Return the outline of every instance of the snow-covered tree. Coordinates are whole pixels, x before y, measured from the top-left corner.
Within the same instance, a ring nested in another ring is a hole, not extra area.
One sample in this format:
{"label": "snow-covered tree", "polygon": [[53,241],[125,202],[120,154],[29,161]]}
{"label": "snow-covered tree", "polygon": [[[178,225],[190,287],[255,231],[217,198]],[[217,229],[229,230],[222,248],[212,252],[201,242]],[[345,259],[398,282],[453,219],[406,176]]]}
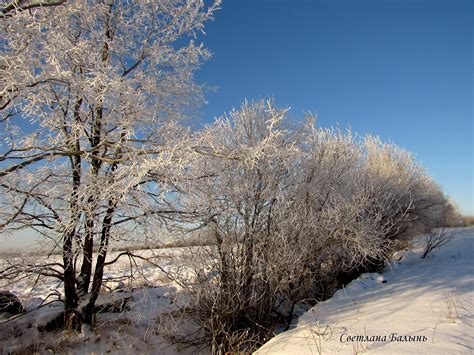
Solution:
{"label": "snow-covered tree", "polygon": [[[45,237],[53,240],[62,251],[62,263],[48,266],[40,272],[58,277],[64,282],[65,326],[68,331],[80,331],[83,323],[93,324],[95,302],[100,291],[109,243],[138,226],[149,216],[167,212],[160,208],[161,197],[166,193],[168,184],[175,178],[168,174],[185,160],[179,152],[190,149],[182,138],[184,132],[176,122],[189,118],[202,99],[203,88],[193,81],[193,72],[211,55],[204,47],[192,41],[219,5],[218,0],[208,6],[198,0],[123,1],[107,0],[102,1],[11,0],[0,2],[0,116],[1,123],[0,170],[0,231],[4,233],[32,228]],[[94,245],[98,245],[98,253],[94,252]]]}
{"label": "snow-covered tree", "polygon": [[244,104],[195,135],[195,150],[200,153],[187,168],[188,179],[179,182],[180,191],[187,191],[174,201],[181,210],[194,212],[184,217],[181,225],[192,229],[203,228],[209,245],[192,248],[187,259],[194,272],[193,285],[188,288],[196,321],[205,331],[214,353],[230,351],[253,351],[256,345],[269,337],[276,322],[290,324],[296,303],[304,299],[323,299],[360,273],[383,265],[393,250],[393,245],[414,223],[429,224],[441,213],[445,199],[431,179],[406,151],[369,136],[362,138],[350,132],[318,128],[310,116],[304,124],[291,123],[287,117],[288,110],[275,108],[272,102],[258,101]]}

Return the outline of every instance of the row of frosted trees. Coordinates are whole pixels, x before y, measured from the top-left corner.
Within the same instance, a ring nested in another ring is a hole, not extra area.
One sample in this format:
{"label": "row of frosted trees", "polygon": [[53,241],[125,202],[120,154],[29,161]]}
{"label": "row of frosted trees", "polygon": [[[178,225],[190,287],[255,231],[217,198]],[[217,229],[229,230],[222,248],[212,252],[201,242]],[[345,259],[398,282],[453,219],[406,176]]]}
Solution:
{"label": "row of frosted trees", "polygon": [[193,218],[182,221],[204,227],[211,245],[193,250],[196,279],[201,282],[190,290],[194,300],[192,307],[200,325],[206,329],[215,353],[234,349],[250,350],[270,336],[275,323],[289,325],[296,304],[305,299],[323,299],[363,271],[379,270],[393,250],[402,246],[414,233],[428,230],[443,224],[451,208],[437,186],[407,152],[371,136],[361,137],[337,130],[316,128],[311,116],[301,125],[292,125],[286,118],[287,110],[276,109],[271,102],[261,101],[248,104],[222,118],[197,135],[196,142],[200,152],[186,169],[190,179],[181,185],[182,198],[177,200],[183,209],[194,212]]}

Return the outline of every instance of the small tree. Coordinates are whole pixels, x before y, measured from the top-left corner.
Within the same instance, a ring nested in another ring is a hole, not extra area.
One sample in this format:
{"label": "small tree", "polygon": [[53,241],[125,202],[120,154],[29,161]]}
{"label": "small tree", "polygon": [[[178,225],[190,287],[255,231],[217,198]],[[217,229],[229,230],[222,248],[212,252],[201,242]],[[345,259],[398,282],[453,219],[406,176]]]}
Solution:
{"label": "small tree", "polygon": [[454,234],[445,229],[441,228],[442,229],[433,230],[425,235],[425,245],[421,257],[423,259],[427,257],[431,252],[447,244],[454,238]]}
{"label": "small tree", "polygon": [[[169,177],[170,168],[183,163],[178,151],[188,148],[182,138],[184,133],[174,122],[188,118],[202,98],[202,87],[193,82],[193,73],[210,54],[202,45],[197,46],[191,41],[185,43],[183,35],[194,36],[217,8],[219,0],[207,7],[200,1],[173,0],[169,1],[44,1],[12,1],[1,5],[0,30],[4,35],[0,45],[0,108],[1,120],[0,187],[2,191],[0,217],[0,228],[3,233],[32,228],[42,235],[55,241],[62,252],[62,263],[43,273],[57,277],[64,282],[65,321],[67,330],[80,331],[82,323],[93,324],[95,303],[101,287],[107,254],[111,242],[125,233],[141,231],[146,217],[164,212],[159,205],[168,185],[175,177]],[[94,245],[98,245],[98,252],[94,254]]]}

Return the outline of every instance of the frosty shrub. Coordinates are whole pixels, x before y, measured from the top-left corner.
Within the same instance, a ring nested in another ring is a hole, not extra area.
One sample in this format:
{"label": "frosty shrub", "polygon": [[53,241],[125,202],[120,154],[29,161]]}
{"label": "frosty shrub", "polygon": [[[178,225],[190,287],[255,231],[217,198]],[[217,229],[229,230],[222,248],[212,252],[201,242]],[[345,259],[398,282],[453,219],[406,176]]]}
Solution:
{"label": "frosty shrub", "polygon": [[[310,238],[305,269],[309,269],[318,282],[312,293],[323,298],[364,271],[374,271],[381,267],[394,248],[419,229],[424,231],[434,227],[443,214],[446,200],[438,188],[408,153],[392,145],[385,144],[370,136],[360,139],[349,132],[345,133],[318,129],[307,127],[308,141],[304,144],[303,173],[298,184],[301,191],[297,194],[305,198],[295,199],[299,205],[293,209],[301,212],[299,227],[293,230],[296,234],[301,229],[307,231],[305,238]],[[301,284],[312,284],[302,280]]]}
{"label": "frosty shrub", "polygon": [[[394,204],[402,207],[402,212],[407,214],[407,218],[398,221],[391,232],[390,239],[395,239],[413,235],[413,233],[426,231],[443,224],[449,204],[439,188],[420,165],[416,163],[410,153],[390,144],[384,144],[377,139],[367,138],[364,143],[367,150],[366,163],[367,174],[371,181],[382,194],[394,200]],[[388,216],[397,215],[390,209],[384,212]]]}
{"label": "frosty shrub", "polygon": [[443,214],[446,201],[439,189],[407,152],[372,137],[360,138],[349,132],[316,128],[311,117],[301,126],[291,126],[285,118],[288,110],[275,108],[272,102],[258,101],[244,104],[196,135],[196,149],[200,154],[188,168],[189,178],[187,185],[183,181],[181,191],[190,191],[179,198],[180,207],[196,214],[197,218],[185,222],[193,228],[205,228],[214,245],[194,249],[188,257],[192,262],[196,282],[189,289],[192,301],[190,307],[196,321],[206,332],[214,353],[230,351],[250,351],[272,336],[275,325],[282,324],[288,326],[296,303],[306,298],[323,299],[358,273],[383,266],[392,251],[394,243],[409,236],[416,227],[432,228]]}
{"label": "frosty shrub", "polygon": [[298,255],[293,254],[279,222],[284,218],[287,196],[292,183],[294,162],[298,152],[290,133],[281,125],[287,111],[275,109],[270,103],[260,102],[252,104],[245,103],[240,110],[232,112],[204,130],[196,139],[201,157],[191,166],[192,187],[182,200],[187,209],[195,211],[200,218],[194,223],[205,226],[214,245],[194,250],[192,257],[196,261],[195,278],[200,282],[191,290],[194,300],[193,308],[198,321],[209,334],[213,352],[221,352],[227,349],[251,349],[266,336],[278,294],[286,290],[292,277],[288,274],[290,264],[298,262]]}

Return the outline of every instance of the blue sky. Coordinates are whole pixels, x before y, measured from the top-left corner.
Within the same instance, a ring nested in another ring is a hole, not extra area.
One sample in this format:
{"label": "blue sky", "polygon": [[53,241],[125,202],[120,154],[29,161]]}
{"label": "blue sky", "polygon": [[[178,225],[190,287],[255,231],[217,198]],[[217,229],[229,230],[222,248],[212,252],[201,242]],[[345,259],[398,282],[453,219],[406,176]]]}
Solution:
{"label": "blue sky", "polygon": [[215,14],[215,22],[207,23],[206,36],[198,38],[213,52],[213,57],[196,75],[198,81],[217,86],[218,90],[207,94],[208,105],[201,109],[206,122],[239,105],[245,99],[273,97],[278,106],[291,106],[293,117],[300,117],[306,110],[318,114],[318,124],[323,127],[337,126],[344,128],[350,127],[357,133],[371,133],[413,152],[447,194],[456,201],[464,213],[474,214],[473,197],[473,44],[474,2],[466,0],[327,0],[323,1],[297,0],[224,0],[221,10]]}
{"label": "blue sky", "polygon": [[[293,117],[298,118],[307,110],[318,114],[318,124],[323,127],[337,126],[352,129],[360,134],[371,133],[413,152],[447,194],[452,197],[466,214],[474,214],[473,192],[474,188],[473,167],[473,45],[474,1],[467,0],[224,0],[222,8],[215,16],[215,21],[206,23],[207,35],[199,38],[213,53],[213,58],[196,73],[197,81],[218,87],[217,91],[207,93],[208,105],[202,108],[203,121],[211,122],[214,117],[239,106],[243,100],[273,97],[279,106],[291,106]],[[24,233],[16,236],[17,245],[26,245],[31,242],[31,237]]]}

